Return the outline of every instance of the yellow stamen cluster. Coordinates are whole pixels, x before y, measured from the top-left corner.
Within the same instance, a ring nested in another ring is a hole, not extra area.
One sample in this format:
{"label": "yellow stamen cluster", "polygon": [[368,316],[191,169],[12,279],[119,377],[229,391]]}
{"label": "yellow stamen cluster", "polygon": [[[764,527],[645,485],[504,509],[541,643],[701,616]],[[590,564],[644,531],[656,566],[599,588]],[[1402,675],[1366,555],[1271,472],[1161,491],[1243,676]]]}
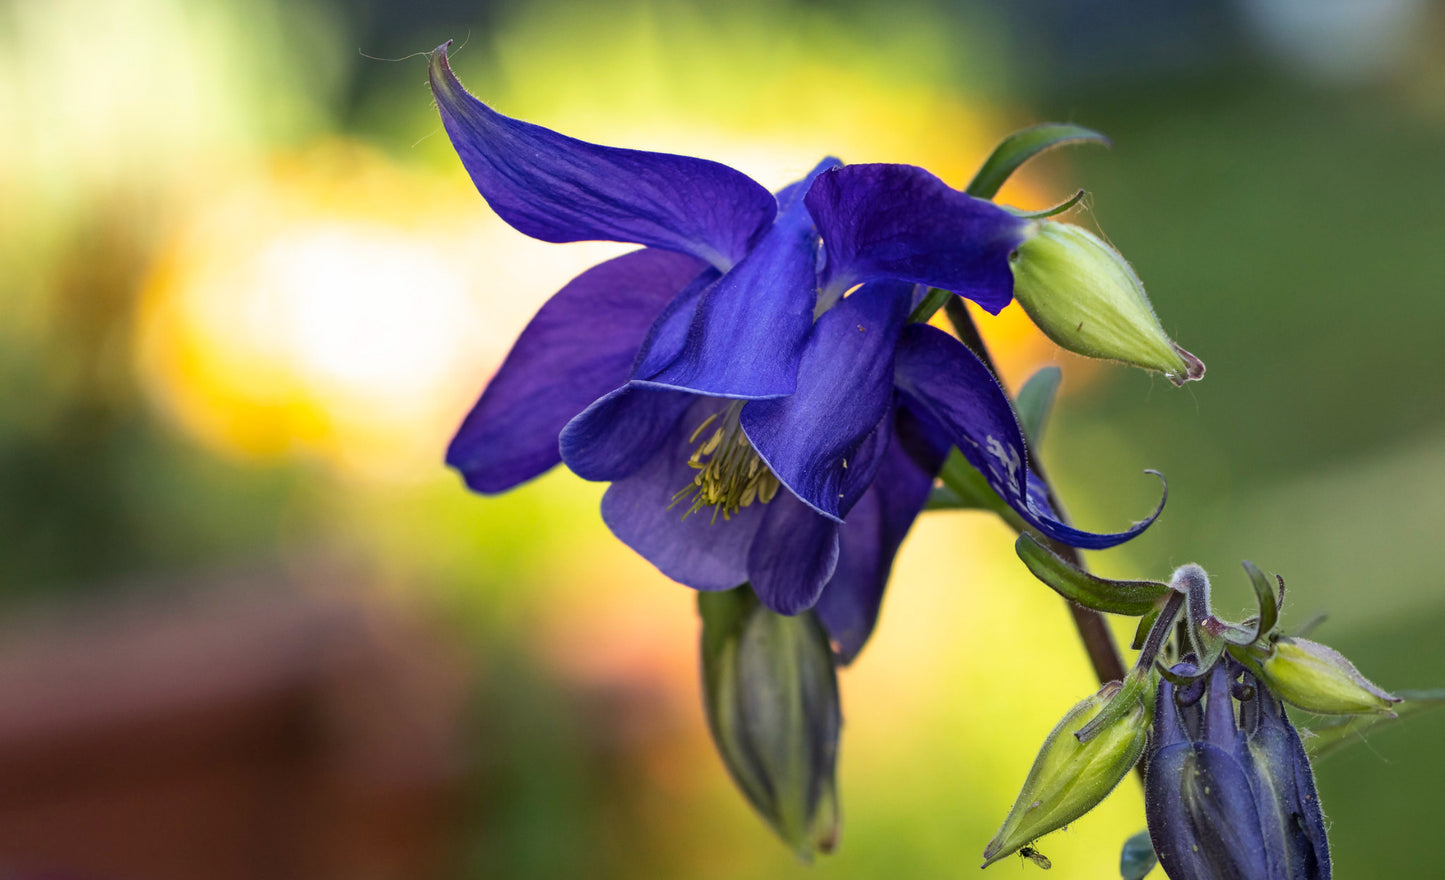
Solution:
{"label": "yellow stamen cluster", "polygon": [[724,519],[757,501],[766,504],[774,498],[780,486],[778,479],[762,461],[752,447],[738,420],[743,402],[739,401],[705,419],[688,439],[695,448],[687,464],[697,472],[692,482],[674,495],[673,505],[686,501],[691,503],[684,517],[708,507],[714,508],[713,520],[720,512]]}

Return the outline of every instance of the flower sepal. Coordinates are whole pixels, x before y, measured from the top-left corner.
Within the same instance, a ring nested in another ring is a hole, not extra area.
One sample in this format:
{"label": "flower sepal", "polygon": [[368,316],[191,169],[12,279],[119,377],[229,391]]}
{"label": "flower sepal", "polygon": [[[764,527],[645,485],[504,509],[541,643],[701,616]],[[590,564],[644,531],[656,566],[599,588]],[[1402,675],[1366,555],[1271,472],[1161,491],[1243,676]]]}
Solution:
{"label": "flower sepal", "polygon": [[1046,547],[1030,534],[1022,532],[1014,545],[1018,556],[1038,579],[1068,600],[1097,611],[1135,616],[1148,614],[1160,600],[1171,594],[1170,585],[1150,580],[1121,581],[1105,579],[1079,569]]}

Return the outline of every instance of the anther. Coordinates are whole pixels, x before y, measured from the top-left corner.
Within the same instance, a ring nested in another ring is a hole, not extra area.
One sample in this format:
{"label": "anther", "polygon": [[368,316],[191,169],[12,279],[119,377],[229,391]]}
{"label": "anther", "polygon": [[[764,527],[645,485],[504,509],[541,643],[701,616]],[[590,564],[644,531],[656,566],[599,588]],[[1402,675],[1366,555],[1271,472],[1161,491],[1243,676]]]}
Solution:
{"label": "anther", "polygon": [[[673,505],[686,500],[690,502],[684,517],[707,507],[714,507],[713,520],[720,513],[724,519],[757,501],[766,504],[775,497],[779,487],[778,480],[758,456],[740,425],[739,418],[743,402],[735,401],[720,412],[708,416],[691,434],[688,442],[695,447],[688,459],[688,466],[698,472],[690,483],[674,495]],[[713,431],[699,444],[699,438],[704,436],[710,426]]]}

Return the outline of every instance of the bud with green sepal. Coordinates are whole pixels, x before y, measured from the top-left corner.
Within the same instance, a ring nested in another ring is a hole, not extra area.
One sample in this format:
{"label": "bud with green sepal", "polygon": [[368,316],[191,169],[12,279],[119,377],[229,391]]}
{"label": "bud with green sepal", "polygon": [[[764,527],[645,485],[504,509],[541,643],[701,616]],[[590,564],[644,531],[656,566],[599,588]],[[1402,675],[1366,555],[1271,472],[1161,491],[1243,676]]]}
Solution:
{"label": "bud with green sepal", "polygon": [[1246,561],[1244,565],[1254,588],[1259,605],[1259,612],[1252,632],[1245,632],[1244,627],[1229,625],[1230,653],[1283,700],[1308,711],[1322,715],[1366,714],[1393,715],[1392,706],[1401,700],[1367,680],[1346,657],[1328,646],[1302,638],[1286,636],[1279,631],[1277,624],[1284,597],[1284,579],[1276,578],[1279,592],[1257,567]]}
{"label": "bud with green sepal", "polygon": [[1005,822],[984,852],[984,867],[1007,856],[1041,836],[1068,825],[1100,803],[1139,761],[1145,748],[1158,679],[1151,670],[1184,604],[1184,593],[1172,589],[1135,665],[1122,681],[1110,682],[1095,694],[1076,705],[1048,735]]}
{"label": "bud with green sepal", "polygon": [[1385,691],[1365,678],[1347,658],[1332,648],[1309,640],[1282,636],[1265,642],[1243,656],[1242,661],[1282,699],[1304,710],[1318,714],[1370,714],[1393,715],[1392,706],[1401,699]]}
{"label": "bud with green sepal", "polygon": [[1177,385],[1204,377],[1204,363],[1172,341],[1164,331],[1136,274],[1122,256],[1105,242],[1078,226],[1040,219],[1036,233],[1019,247],[1011,259],[1014,281],[1014,297],[1038,327],[1062,348],[1090,357],[1118,361],[1162,373]]}
{"label": "bud with green sepal", "polygon": [[1132,706],[1115,721],[1087,742],[1081,742],[1074,734],[1081,724],[1099,713],[1122,686],[1115,681],[1073,707],[1047,737],[1006,820],[984,852],[984,868],[1012,854],[1039,837],[1071,823],[1100,803],[1135,765],[1144,751],[1150,720],[1149,699],[1135,699]]}
{"label": "bud with green sepal", "polygon": [[815,852],[830,853],[837,843],[839,816],[835,771],[841,716],[833,654],[824,630],[811,610],[792,617],[775,613],[758,602],[752,590],[745,585],[735,590],[699,593],[699,612],[703,619],[702,656],[704,694],[710,731],[729,772],[752,804],[801,859],[809,860]]}

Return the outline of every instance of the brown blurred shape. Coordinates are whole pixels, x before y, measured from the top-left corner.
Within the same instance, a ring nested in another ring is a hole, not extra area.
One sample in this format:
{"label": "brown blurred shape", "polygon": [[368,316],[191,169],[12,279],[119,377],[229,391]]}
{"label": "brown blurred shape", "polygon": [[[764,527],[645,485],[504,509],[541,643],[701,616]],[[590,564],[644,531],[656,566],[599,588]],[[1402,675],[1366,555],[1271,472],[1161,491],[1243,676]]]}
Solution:
{"label": "brown blurred shape", "polygon": [[456,660],[436,647],[438,640],[380,605],[361,601],[228,589],[166,602],[113,604],[0,633],[0,876],[12,871],[95,880],[287,880],[434,878],[446,869],[459,806],[462,680]]}

